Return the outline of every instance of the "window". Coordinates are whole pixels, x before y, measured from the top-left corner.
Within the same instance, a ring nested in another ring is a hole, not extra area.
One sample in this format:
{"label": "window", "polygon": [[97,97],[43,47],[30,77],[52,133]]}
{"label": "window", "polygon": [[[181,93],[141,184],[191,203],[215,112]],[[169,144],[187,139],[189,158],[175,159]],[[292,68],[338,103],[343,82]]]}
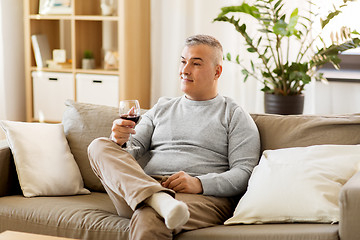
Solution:
{"label": "window", "polygon": [[[360,33],[360,1],[353,1],[355,2],[347,1],[348,6],[340,8],[341,4],[343,4],[343,0],[317,0],[316,3],[320,8],[319,11],[319,19],[321,16],[324,20],[330,11],[334,11],[334,5],[338,9],[340,9],[341,13],[333,18],[328,25],[324,28],[322,36],[327,45],[327,46],[331,44],[331,40],[330,36],[331,32],[339,32],[340,28],[344,26],[349,27],[352,31],[355,30]],[[356,48],[342,53],[340,57],[342,61],[340,65],[342,69],[360,69],[360,48]],[[329,64],[323,67],[326,68],[333,68],[331,64]]]}

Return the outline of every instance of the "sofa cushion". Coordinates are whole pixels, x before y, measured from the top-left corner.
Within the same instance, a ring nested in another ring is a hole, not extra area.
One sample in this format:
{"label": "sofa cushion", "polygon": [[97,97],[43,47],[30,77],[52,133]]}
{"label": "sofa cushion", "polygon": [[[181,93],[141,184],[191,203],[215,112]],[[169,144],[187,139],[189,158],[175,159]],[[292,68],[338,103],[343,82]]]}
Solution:
{"label": "sofa cushion", "polygon": [[90,192],[84,188],[83,180],[78,167],[70,150],[65,137],[62,124],[28,123],[24,122],[6,121],[2,120],[0,124],[5,131],[10,148],[13,154],[20,185],[23,193],[26,197],[63,195],[86,194]]}
{"label": "sofa cushion", "polygon": [[192,231],[185,232],[175,237],[174,240],[248,240],[319,240],[339,240],[338,232],[339,224],[264,224],[262,225],[244,225],[226,226],[222,225],[218,226],[205,228]]}
{"label": "sofa cushion", "polygon": [[64,129],[67,140],[72,153],[79,167],[84,180],[85,187],[91,190],[105,192],[105,191],[100,181],[94,173],[91,168],[87,153],[87,148],[93,139],[100,137],[109,137],[111,133],[112,122],[117,118],[119,118],[118,109],[115,107],[104,106],[100,105],[75,102],[71,100],[67,100],[65,103],[66,107],[62,122],[64,126]]}
{"label": "sofa cushion", "polygon": [[[94,192],[89,195],[82,195],[67,197],[49,197],[27,198],[20,196],[10,196],[0,198],[0,232],[7,230],[27,232],[79,239],[123,240],[128,239],[129,231],[129,219],[117,216],[115,207],[112,204],[107,194]],[[263,225],[246,225],[226,226],[222,225],[185,232],[175,236],[174,239],[179,240],[213,240],[224,239],[228,240],[235,239],[260,240],[262,239],[291,240],[338,240],[338,224],[265,224]]]}
{"label": "sofa cushion", "polygon": [[338,116],[297,115],[289,115],[285,116],[281,115],[261,114],[251,114],[259,130],[261,139],[262,151],[268,149],[274,149],[294,147],[301,147],[324,144],[343,144],[347,145],[360,144],[360,114],[353,114]]}
{"label": "sofa cushion", "polygon": [[116,210],[111,201],[106,193],[92,193],[89,195],[65,196],[61,197],[47,197],[27,198],[17,195],[4,197],[0,198],[0,232],[8,230],[36,233],[78,239],[99,239],[103,240],[128,239],[128,231],[129,219],[120,217],[116,214]]}
{"label": "sofa cushion", "polygon": [[316,145],[316,146],[269,150],[264,151],[258,166],[256,166],[250,178],[248,188],[246,192],[239,202],[233,217],[227,220],[224,224],[232,224],[243,223],[247,224],[256,223],[307,222],[322,222],[329,223],[338,222],[340,218],[339,207],[338,203],[340,190],[345,183],[358,171],[360,171],[360,145]]}

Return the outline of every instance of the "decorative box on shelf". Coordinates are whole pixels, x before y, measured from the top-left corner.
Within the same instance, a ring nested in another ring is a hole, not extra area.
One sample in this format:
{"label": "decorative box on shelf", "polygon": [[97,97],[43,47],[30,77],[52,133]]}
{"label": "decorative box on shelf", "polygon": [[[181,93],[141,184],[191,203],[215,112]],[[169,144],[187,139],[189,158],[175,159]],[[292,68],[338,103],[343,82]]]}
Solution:
{"label": "decorative box on shelf", "polygon": [[119,77],[115,75],[90,74],[89,74],[76,74],[76,93],[78,102],[90,103],[104,105],[113,106],[117,107],[119,102]]}
{"label": "decorative box on shelf", "polygon": [[62,120],[62,115],[65,109],[65,105],[64,104],[65,100],[70,99],[75,100],[74,92],[75,94],[74,85],[74,75],[71,73],[47,72],[39,71],[32,72],[33,82],[33,95],[34,115],[34,119],[38,121],[59,122]]}

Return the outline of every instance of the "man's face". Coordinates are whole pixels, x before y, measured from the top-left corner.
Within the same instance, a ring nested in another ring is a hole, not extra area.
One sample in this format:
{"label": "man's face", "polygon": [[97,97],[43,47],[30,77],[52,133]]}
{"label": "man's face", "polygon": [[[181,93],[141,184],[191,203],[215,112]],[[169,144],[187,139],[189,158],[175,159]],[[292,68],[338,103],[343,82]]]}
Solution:
{"label": "man's face", "polygon": [[216,59],[215,50],[209,46],[205,45],[197,45],[193,46],[187,46],[183,49],[181,57],[181,61],[179,69],[181,84],[181,89],[189,99],[199,101],[208,100],[216,97],[217,93],[217,81],[221,74],[222,70],[222,66],[216,64]]}

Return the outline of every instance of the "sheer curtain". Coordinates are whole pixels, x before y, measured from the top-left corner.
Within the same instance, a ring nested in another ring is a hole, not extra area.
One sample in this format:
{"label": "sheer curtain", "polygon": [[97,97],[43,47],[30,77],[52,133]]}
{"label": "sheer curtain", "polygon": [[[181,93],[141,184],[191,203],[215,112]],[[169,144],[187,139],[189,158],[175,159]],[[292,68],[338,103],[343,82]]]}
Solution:
{"label": "sheer curtain", "polygon": [[[221,7],[239,3],[239,1],[229,0],[174,0],[170,1],[166,0],[152,0],[152,28],[151,32],[152,76],[151,104],[155,104],[158,98],[162,96],[174,97],[182,94],[179,87],[178,67],[181,53],[185,39],[189,36],[196,34],[208,34],[217,38],[222,44],[225,52],[244,52],[245,47],[238,34],[230,24],[215,22],[211,22],[220,12]],[[261,87],[254,81],[247,81],[244,85],[241,70],[238,66],[228,62],[224,62],[223,73],[219,81],[219,88],[220,94],[231,97],[234,99],[249,112],[261,112],[263,108],[263,99],[260,90]]]}
{"label": "sheer curtain", "polygon": [[[23,14],[22,10],[23,2],[22,0],[1,0],[0,3],[0,119],[25,121],[25,97],[24,64],[24,54],[23,41],[24,37],[23,28]],[[0,132],[0,139],[2,136]]]}
{"label": "sheer curtain", "polygon": [[[3,119],[5,115],[5,104],[4,100],[5,92],[5,84],[0,74],[0,119]],[[3,55],[4,50],[3,49],[2,39],[3,39],[2,27],[1,27],[3,23],[2,17],[0,17],[0,73],[2,73],[4,72]],[[2,130],[0,130],[0,140],[4,139],[5,137],[5,136]],[[1,14],[2,5],[0,1],[0,12]]]}
{"label": "sheer curtain", "polygon": [[[246,46],[239,33],[236,32],[233,26],[227,23],[217,22],[212,22],[215,17],[220,13],[220,8],[224,6],[234,5],[238,5],[243,1],[235,0],[156,0],[152,0],[151,12],[152,22],[151,38],[152,70],[151,104],[156,103],[157,99],[162,96],[167,96],[172,97],[181,95],[179,88],[178,68],[179,60],[185,38],[191,35],[198,34],[208,34],[217,38],[222,44],[224,49],[224,53],[231,52],[233,55],[240,54],[242,59],[252,57],[246,50]],[[249,112],[254,113],[260,113],[264,112],[263,94],[260,90],[263,86],[253,79],[248,79],[246,83],[243,82],[243,76],[238,65],[225,61],[223,68],[223,73],[219,81],[219,88],[220,94],[231,97],[241,106]],[[311,113],[313,108],[312,84],[307,89],[304,113]],[[291,10],[296,7],[304,7],[304,4],[295,0],[289,0],[286,4]],[[257,32],[256,22],[253,21],[254,27],[248,27],[249,32],[253,34]]]}

